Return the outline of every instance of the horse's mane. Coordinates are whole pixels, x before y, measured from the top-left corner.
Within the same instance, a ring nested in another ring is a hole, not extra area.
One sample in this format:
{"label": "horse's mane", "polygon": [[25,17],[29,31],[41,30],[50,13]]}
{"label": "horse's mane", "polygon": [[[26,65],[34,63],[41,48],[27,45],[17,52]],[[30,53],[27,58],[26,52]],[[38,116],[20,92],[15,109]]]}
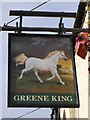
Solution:
{"label": "horse's mane", "polygon": [[52,57],[51,56],[61,51],[56,50],[51,52],[43,59],[45,59]]}

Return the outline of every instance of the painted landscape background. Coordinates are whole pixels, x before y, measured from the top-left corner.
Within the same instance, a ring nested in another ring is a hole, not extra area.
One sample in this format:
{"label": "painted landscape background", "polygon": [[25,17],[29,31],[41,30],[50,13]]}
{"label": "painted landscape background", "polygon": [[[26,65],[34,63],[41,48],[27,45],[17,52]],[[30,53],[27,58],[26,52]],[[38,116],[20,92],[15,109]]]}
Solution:
{"label": "painted landscape background", "polygon": [[[59,36],[51,35],[53,36],[47,35],[24,35],[26,34],[20,35],[10,34],[9,47],[9,57],[10,55],[9,62],[9,87],[11,92],[16,93],[37,93],[75,93],[74,82],[73,70],[72,63],[72,58],[71,51],[72,53],[71,46],[71,36]],[[64,51],[68,59],[67,61],[61,60],[59,60],[58,65],[58,72],[61,78],[66,84],[67,85],[60,85],[58,80],[57,77],[49,81],[47,81],[45,80],[51,76],[52,75],[48,72],[44,72],[40,71],[39,74],[40,78],[45,82],[42,84],[37,80],[37,78],[32,70],[24,74],[22,79],[20,80],[18,80],[19,75],[20,77],[21,71],[24,67],[24,65],[16,66],[15,62],[14,62],[13,58],[23,53],[28,57],[35,57],[43,59],[44,58],[51,52],[56,50],[63,51]]]}

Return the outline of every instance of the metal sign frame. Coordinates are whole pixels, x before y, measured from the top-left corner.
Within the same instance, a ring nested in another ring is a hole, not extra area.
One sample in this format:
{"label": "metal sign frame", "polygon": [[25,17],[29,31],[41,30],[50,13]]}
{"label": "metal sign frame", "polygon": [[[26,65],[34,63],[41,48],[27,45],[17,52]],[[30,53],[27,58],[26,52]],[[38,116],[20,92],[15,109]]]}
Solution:
{"label": "metal sign frame", "polygon": [[[6,24],[5,24],[1,27],[1,31],[14,31],[20,33],[23,31],[33,32],[37,31],[38,32],[58,32],[56,33],[60,34],[64,32],[71,32],[75,34],[77,34],[79,32],[89,32],[89,29],[87,28],[78,28],[75,24],[75,27],[73,28],[64,28],[64,24],[63,22],[62,24],[62,19],[65,18],[77,18],[77,14],[74,12],[75,13],[71,12],[73,13],[69,12],[54,12],[38,11],[31,11],[15,10],[10,10],[10,16],[20,16],[12,20]],[[22,26],[23,18],[23,17],[27,17],[25,16],[32,17],[30,16],[39,17],[51,17],[49,18],[55,17],[59,17],[60,19],[59,28],[54,28],[38,27],[24,27]],[[17,19],[20,18],[19,26],[18,27],[18,22],[16,22],[16,26],[9,26],[7,25]],[[63,24],[63,26],[61,25]]]}

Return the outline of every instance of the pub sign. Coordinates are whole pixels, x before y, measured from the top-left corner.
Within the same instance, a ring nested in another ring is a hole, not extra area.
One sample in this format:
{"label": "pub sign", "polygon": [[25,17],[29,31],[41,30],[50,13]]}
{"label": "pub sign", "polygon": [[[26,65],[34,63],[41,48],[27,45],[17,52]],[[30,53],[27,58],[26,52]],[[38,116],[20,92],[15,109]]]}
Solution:
{"label": "pub sign", "polygon": [[70,35],[63,35],[61,36],[57,35],[53,35],[33,34],[19,34],[9,33],[9,50],[8,67],[8,107],[79,107],[79,100],[77,82],[75,63],[73,53],[72,36]]}

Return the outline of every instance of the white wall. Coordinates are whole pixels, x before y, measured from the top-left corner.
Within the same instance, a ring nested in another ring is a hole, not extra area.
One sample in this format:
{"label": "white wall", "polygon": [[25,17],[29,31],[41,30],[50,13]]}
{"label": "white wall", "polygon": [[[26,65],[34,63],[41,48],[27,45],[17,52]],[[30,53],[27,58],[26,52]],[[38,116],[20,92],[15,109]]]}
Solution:
{"label": "white wall", "polygon": [[[89,90],[89,94],[88,101],[88,107],[89,119],[90,120],[90,74],[88,74],[89,86],[88,85]],[[88,64],[88,68],[90,65],[90,61]],[[89,51],[88,56],[90,56],[90,52]]]}
{"label": "white wall", "polygon": [[[66,114],[66,118],[88,118],[88,116],[90,120],[90,109],[89,105],[90,105],[89,99],[90,101],[90,96],[88,95],[89,91],[88,87],[90,76],[88,73],[88,57],[90,53],[88,51],[86,58],[84,59],[80,58],[79,56],[75,55],[76,68],[77,74],[78,87],[79,91],[80,104],[80,108],[78,108],[74,109],[76,108],[64,109],[62,107],[61,112],[61,117],[63,117],[63,112],[65,109]],[[89,17],[88,10],[86,14],[85,20],[83,24],[83,28],[88,28],[88,23],[89,19],[88,21],[88,15]],[[87,6],[86,9],[87,10]]]}
{"label": "white wall", "polygon": [[[86,58],[84,59],[80,58],[79,56],[75,55],[76,65],[77,76],[78,84],[79,91],[80,103],[80,107],[81,108],[77,109],[79,119],[80,118],[88,118],[88,112],[89,114],[88,109],[88,56],[89,52],[88,51]],[[88,18],[89,14],[88,13],[87,6],[86,8],[87,12],[85,18],[82,28],[88,28]]]}
{"label": "white wall", "polygon": [[85,60],[76,55],[75,54],[76,64],[77,75],[78,85],[79,93],[80,101],[79,116],[79,118],[88,118],[88,55],[87,55]]}

